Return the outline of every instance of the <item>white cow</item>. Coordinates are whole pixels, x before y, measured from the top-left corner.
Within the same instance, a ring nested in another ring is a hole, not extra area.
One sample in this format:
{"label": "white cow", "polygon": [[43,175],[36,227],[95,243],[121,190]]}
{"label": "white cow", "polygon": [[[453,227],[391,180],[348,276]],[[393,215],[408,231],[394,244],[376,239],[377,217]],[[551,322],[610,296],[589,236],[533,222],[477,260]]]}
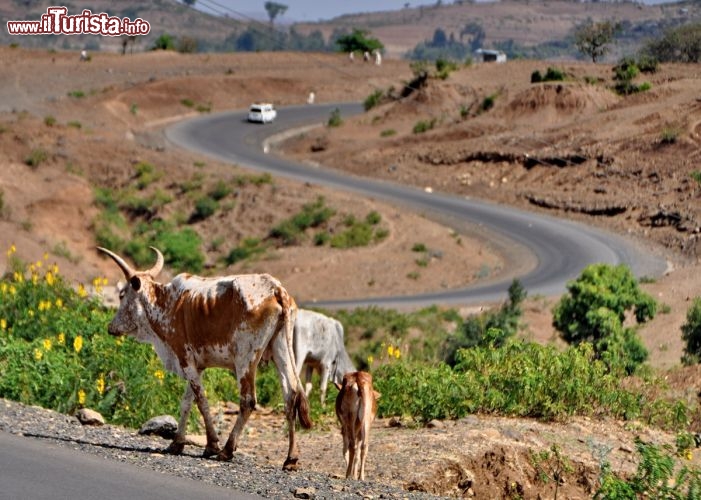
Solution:
{"label": "white cow", "polygon": [[346,351],[344,344],[344,333],[342,324],[337,320],[314,311],[299,309],[294,328],[294,350],[298,377],[304,365],[305,369],[306,394],[308,397],[312,387],[311,381],[313,372],[316,368],[320,375],[321,404],[325,404],[327,387],[330,377],[334,383],[342,383],[345,373],[356,371],[354,365]]}

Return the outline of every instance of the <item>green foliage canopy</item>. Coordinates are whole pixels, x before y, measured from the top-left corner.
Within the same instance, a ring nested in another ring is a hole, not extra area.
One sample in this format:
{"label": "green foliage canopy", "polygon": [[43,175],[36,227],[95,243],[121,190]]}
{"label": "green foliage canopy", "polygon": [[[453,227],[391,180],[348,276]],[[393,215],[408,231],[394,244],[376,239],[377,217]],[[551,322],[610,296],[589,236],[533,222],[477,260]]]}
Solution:
{"label": "green foliage canopy", "polygon": [[585,23],[576,29],[574,34],[575,44],[579,51],[590,57],[595,64],[599,59],[607,54],[609,50],[609,46],[613,41],[616,34],[620,29],[620,25],[611,21],[597,22],[590,21]]}
{"label": "green foliage canopy", "polygon": [[354,29],[351,34],[341,36],[335,40],[340,52],[371,52],[374,50],[381,50],[385,47],[377,38],[369,37],[369,31],[358,29]]}

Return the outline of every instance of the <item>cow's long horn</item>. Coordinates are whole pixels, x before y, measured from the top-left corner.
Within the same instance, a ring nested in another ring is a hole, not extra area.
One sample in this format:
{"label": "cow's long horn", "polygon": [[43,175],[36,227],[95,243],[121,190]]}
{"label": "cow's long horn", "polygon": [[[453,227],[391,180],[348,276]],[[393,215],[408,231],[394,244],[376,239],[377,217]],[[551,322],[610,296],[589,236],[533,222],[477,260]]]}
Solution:
{"label": "cow's long horn", "polygon": [[159,274],[163,268],[164,264],[164,258],[161,252],[155,247],[151,246],[150,248],[157,254],[157,260],[154,266],[150,270],[146,271],[149,275],[156,279]]}
{"label": "cow's long horn", "polygon": [[123,272],[127,280],[134,276],[135,272],[123,259],[111,251],[102,247],[97,247],[98,250],[104,253],[113,259]]}

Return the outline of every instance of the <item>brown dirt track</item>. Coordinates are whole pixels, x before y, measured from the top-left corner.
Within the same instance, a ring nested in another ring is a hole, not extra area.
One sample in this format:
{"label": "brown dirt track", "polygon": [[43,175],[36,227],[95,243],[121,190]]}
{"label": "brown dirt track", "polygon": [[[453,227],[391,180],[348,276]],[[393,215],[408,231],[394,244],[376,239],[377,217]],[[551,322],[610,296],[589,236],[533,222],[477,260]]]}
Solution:
{"label": "brown dirt track", "polygon": [[[505,65],[466,68],[403,101],[387,103],[335,130],[322,128],[284,146],[286,154],[356,173],[498,202],[572,218],[619,232],[667,256],[671,271],[644,288],[671,309],[640,330],[655,368],[667,370],[671,385],[692,399],[700,389],[697,368],[678,370],[682,349],[680,331],[690,299],[701,294],[698,278],[699,186],[689,175],[698,168],[701,122],[698,66],[666,66],[650,77],[652,91],[622,99],[603,88],[610,83],[611,66],[567,63],[560,64],[573,78],[565,83],[530,85],[530,73],[548,66],[538,62],[510,62]],[[78,54],[0,48],[0,149],[0,185],[3,195],[0,248],[16,244],[20,257],[31,262],[48,252],[67,278],[88,283],[96,275],[107,275],[112,283],[119,277],[112,265],[96,256],[92,224],[98,210],[93,202],[95,184],[117,189],[133,181],[133,165],[144,160],[156,165],[164,175],[153,187],[177,192],[177,186],[204,172],[204,184],[247,172],[177,149],[163,140],[163,125],[196,113],[181,103],[184,98],[212,107],[212,111],[245,108],[252,100],[271,100],[279,106],[302,103],[312,88],[321,102],[363,100],[375,89],[397,88],[412,76],[406,62],[388,60],[380,67],[349,62],[341,56],[284,54],[190,55],[147,53],[125,57],[96,53],[90,63],[79,63]],[[262,259],[216,272],[267,271],[279,276],[300,300],[417,292],[464,285],[485,269],[494,271],[504,264],[480,243],[463,237],[460,244],[447,228],[378,202],[276,178],[273,185],[241,185],[233,209],[215,220],[197,223],[207,242],[222,238],[226,250],[246,236],[263,236],[271,226],[321,195],[340,213],[361,216],[378,209],[391,236],[376,246],[348,251],[320,250],[307,241],[302,246],[276,249]],[[556,443],[576,468],[557,489],[562,498],[589,498],[598,470],[597,450],[611,449],[608,458],[618,471],[634,470],[633,436],[639,435],[659,443],[673,443],[674,436],[638,424],[580,419],[554,424],[476,416],[430,428],[390,427],[386,420],[376,423],[368,469],[369,477],[447,495],[465,495],[469,486],[477,498],[498,498],[517,493],[526,498],[551,498],[555,487],[538,481],[528,450],[547,450]],[[342,470],[340,437],[334,424],[303,436],[304,466],[339,475]],[[252,424],[241,451],[264,460],[281,456],[281,419],[259,412]],[[535,297],[528,301],[524,335],[543,342],[554,341],[549,312],[556,298]],[[410,246],[421,241],[442,253],[418,269]],[[194,200],[181,196],[159,216],[191,211]],[[35,169],[24,161],[35,148],[47,151],[47,159]],[[435,129],[423,134],[411,134],[416,121],[435,119]],[[494,108],[484,113],[476,112],[486,96],[496,95]],[[208,263],[215,263],[225,249],[207,248]],[[585,77],[603,81],[597,86],[582,84]],[[670,145],[660,139],[669,132],[676,138]],[[53,127],[43,123],[49,114],[57,119]],[[325,148],[312,154],[311,146],[322,143]],[[86,97],[67,96],[80,89]],[[418,280],[406,277],[419,270]]]}

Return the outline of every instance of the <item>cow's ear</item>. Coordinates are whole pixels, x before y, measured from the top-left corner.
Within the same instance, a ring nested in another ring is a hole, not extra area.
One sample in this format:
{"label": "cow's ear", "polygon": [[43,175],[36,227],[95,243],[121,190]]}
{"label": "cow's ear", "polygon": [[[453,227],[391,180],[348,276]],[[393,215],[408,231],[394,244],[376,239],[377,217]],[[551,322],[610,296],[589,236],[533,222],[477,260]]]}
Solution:
{"label": "cow's ear", "polygon": [[130,284],[132,288],[134,291],[138,291],[141,287],[141,281],[139,277],[137,276],[133,276],[130,280]]}

